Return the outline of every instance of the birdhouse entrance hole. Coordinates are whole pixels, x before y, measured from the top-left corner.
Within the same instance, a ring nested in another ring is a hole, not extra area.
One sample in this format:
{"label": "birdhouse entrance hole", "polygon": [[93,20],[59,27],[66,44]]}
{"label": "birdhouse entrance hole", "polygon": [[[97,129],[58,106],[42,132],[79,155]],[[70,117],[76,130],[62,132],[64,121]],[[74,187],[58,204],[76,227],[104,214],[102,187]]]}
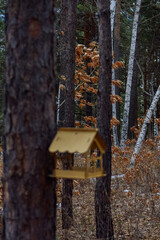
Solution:
{"label": "birdhouse entrance hole", "polygon": [[98,133],[97,129],[82,129],[66,128],[62,128],[58,130],[57,134],[54,139],[50,146],[49,151],[53,153],[54,159],[54,168],[51,177],[55,177],[76,179],[84,179],[104,176],[103,162],[102,158],[105,151],[105,145],[102,139]]}

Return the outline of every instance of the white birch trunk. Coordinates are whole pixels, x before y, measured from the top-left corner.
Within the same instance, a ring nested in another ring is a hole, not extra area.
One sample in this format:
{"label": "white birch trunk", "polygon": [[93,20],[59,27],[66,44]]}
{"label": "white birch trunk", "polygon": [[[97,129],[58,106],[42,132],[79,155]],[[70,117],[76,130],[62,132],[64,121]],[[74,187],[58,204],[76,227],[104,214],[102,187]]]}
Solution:
{"label": "white birch trunk", "polygon": [[[158,125],[156,123],[156,114],[157,108],[156,106],[153,112],[153,116],[154,126],[154,138],[157,137],[159,139],[159,130]],[[151,89],[152,99],[154,95],[154,83],[153,79],[154,75],[152,72],[151,85]],[[160,150],[160,139],[159,141],[158,139],[158,145],[157,149]]]}
{"label": "white birch trunk", "polygon": [[150,120],[154,110],[156,107],[158,101],[160,97],[160,84],[155,95],[152,102],[150,107],[145,118],[144,122],[142,126],[141,131],[138,138],[134,151],[132,155],[130,163],[130,167],[134,167],[135,163],[135,158],[137,154],[139,154],[141,148],[146,132],[147,128],[147,124],[150,123]]}
{"label": "white birch trunk", "polygon": [[114,22],[115,14],[116,4],[116,0],[111,0],[110,5],[111,19],[111,27],[112,41],[113,39],[113,34]]}
{"label": "white birch trunk", "polygon": [[[160,150],[160,138],[158,141],[158,148],[157,148],[159,152]],[[159,135],[158,134],[158,136],[159,136]]]}
{"label": "white birch trunk", "polygon": [[[114,146],[119,146],[118,135],[117,131],[117,127],[113,126],[112,128],[113,136],[113,140]],[[112,117],[116,117],[117,119],[116,107],[116,103],[112,103]],[[115,95],[115,85],[112,84],[112,95]],[[112,80],[116,79],[115,78],[115,72],[113,68],[112,70]]]}
{"label": "white birch trunk", "polygon": [[[117,1],[115,0],[111,0],[110,8],[111,14],[111,29],[112,45],[112,50],[113,48],[113,37],[114,23],[115,15],[116,5]],[[118,146],[119,145],[118,140],[117,127],[113,126],[112,130],[113,132],[113,138],[114,146]],[[112,103],[112,117],[116,117],[117,119],[116,108],[116,103]],[[116,70],[112,69],[112,80],[115,80],[115,71]],[[112,84],[112,95],[115,95],[115,85]],[[113,58],[112,63],[114,63],[114,59]]]}
{"label": "white birch trunk", "polygon": [[131,43],[129,60],[128,71],[127,82],[126,86],[125,101],[123,119],[122,130],[121,137],[121,141],[120,145],[123,150],[125,146],[125,142],[127,138],[128,127],[129,117],[130,99],[131,92],[132,80],[133,72],[134,60],[136,45],[137,33],[139,17],[140,10],[141,4],[141,0],[137,0],[136,5],[134,17],[133,23],[132,34],[132,38]]}
{"label": "white birch trunk", "polygon": [[[157,108],[155,107],[153,114],[154,129],[154,138],[159,135],[158,132],[159,132],[158,129],[158,125],[156,123],[156,112]],[[151,82],[151,96],[152,94],[151,100],[152,102],[154,95],[154,73],[152,73]]]}
{"label": "white birch trunk", "polygon": [[158,125],[156,123],[156,113],[157,109],[156,107],[153,114],[154,122],[154,137],[159,136]]}

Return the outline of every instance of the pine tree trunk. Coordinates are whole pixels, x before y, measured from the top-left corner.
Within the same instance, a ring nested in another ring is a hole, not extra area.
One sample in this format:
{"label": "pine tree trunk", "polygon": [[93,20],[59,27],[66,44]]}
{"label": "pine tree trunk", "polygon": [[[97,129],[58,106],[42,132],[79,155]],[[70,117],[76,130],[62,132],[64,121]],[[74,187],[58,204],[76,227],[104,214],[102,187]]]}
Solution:
{"label": "pine tree trunk", "polygon": [[[87,48],[89,47],[89,43],[95,40],[96,30],[96,25],[94,21],[93,14],[91,10],[92,9],[89,9],[85,8],[84,17],[84,44]],[[86,104],[86,116],[91,116],[93,115],[92,106],[90,106]],[[91,72],[92,71],[91,67],[88,67],[88,63],[92,60],[90,58],[86,58],[86,68],[87,68],[86,72],[89,76]],[[92,102],[92,92],[86,92],[86,102]],[[95,6],[95,2],[92,0],[85,0],[85,4],[90,4],[92,8],[93,7]],[[92,86],[92,83],[88,83],[88,86]]]}
{"label": "pine tree trunk", "polygon": [[106,177],[98,178],[96,182],[95,201],[96,223],[96,234],[97,238],[114,239],[113,232],[113,227],[111,213],[111,201],[110,197],[111,189],[111,132],[110,123],[112,111],[110,98],[111,92],[112,67],[112,55],[111,36],[110,13],[110,1],[98,0],[97,3],[99,15],[99,38],[100,60],[100,72],[98,90],[98,97],[97,118],[97,122],[100,134],[103,138],[106,144],[106,151],[103,159],[104,169],[106,172]]}
{"label": "pine tree trunk", "polygon": [[65,41],[65,60],[63,68],[64,68],[64,74],[66,79],[65,82],[66,91],[65,100],[65,117],[64,126],[67,127],[74,127],[74,91],[75,71],[75,56],[76,36],[76,18],[77,0],[74,1],[70,0],[62,0],[64,5],[67,9],[67,14],[66,19],[67,25],[66,34],[64,31]]}
{"label": "pine tree trunk", "polygon": [[[62,6],[63,24],[66,24],[66,28],[64,28],[64,32],[61,34],[63,34],[65,38],[63,44],[63,52],[61,52],[61,59],[64,59],[61,63],[61,68],[63,68],[63,74],[65,78],[65,80],[63,84],[65,84],[65,94],[64,98],[65,102],[64,113],[64,121],[63,126],[66,127],[74,127],[74,88],[75,66],[75,54],[76,34],[75,36],[76,30],[76,15],[77,1],[67,0],[62,0]],[[73,183],[72,179],[64,179],[63,181],[62,204],[62,227],[63,229],[67,229],[71,227],[72,223],[73,216],[72,209],[72,195]]]}
{"label": "pine tree trunk", "polygon": [[128,132],[128,137],[129,139],[133,139],[134,138],[133,131],[131,131],[131,127],[136,126],[138,114],[138,100],[137,83],[138,73],[138,69],[136,65],[136,63],[134,63],[135,67],[134,65],[133,79],[131,92],[131,96],[130,107],[129,115]]}
{"label": "pine tree trunk", "polygon": [[131,167],[135,165],[135,158],[137,154],[139,154],[141,147],[143,143],[144,138],[146,133],[147,128],[147,124],[149,124],[153,113],[155,108],[156,108],[157,103],[160,97],[160,84],[155,95],[152,102],[150,107],[145,118],[144,122],[142,126],[141,131],[138,138],[133,154],[131,158],[130,165]]}
{"label": "pine tree trunk", "polygon": [[3,190],[4,198],[4,219],[3,240],[45,240],[52,240],[56,239],[55,235],[56,225],[56,180],[52,179],[47,176],[52,172],[54,160],[48,153],[48,148],[55,133],[56,121],[55,84],[54,41],[54,1],[36,0],[32,1],[18,0],[10,0],[8,3],[8,17],[6,37],[6,46],[7,50],[6,61],[5,104],[4,114],[5,120],[4,130],[6,146],[5,145],[4,164]]}
{"label": "pine tree trunk", "polygon": [[134,60],[136,45],[137,33],[139,17],[140,10],[141,4],[141,0],[137,0],[136,5],[135,13],[134,16],[132,34],[132,38],[130,52],[129,60],[128,71],[127,81],[125,97],[125,103],[124,107],[123,120],[121,137],[121,141],[120,145],[123,150],[125,146],[125,142],[127,138],[128,126],[129,119],[130,101],[131,92],[132,82],[133,72]]}
{"label": "pine tree trunk", "polygon": [[68,29],[67,18],[68,14],[67,1],[65,1],[61,0],[61,15],[60,13],[61,21],[60,26],[61,30],[60,34],[60,76],[59,85],[58,100],[58,104],[57,121],[58,127],[62,127],[64,126],[65,116],[65,105],[66,87],[65,88],[66,80],[66,69],[67,55],[66,40],[68,40]]}

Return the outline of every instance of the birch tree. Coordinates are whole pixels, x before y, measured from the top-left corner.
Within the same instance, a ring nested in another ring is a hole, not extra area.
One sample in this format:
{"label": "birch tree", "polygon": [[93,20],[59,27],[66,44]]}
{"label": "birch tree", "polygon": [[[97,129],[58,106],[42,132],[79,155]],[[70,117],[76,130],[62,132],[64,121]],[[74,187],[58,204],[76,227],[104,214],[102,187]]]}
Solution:
{"label": "birch tree", "polygon": [[134,151],[132,155],[130,163],[130,167],[134,167],[135,163],[135,159],[137,154],[139,154],[141,147],[143,143],[144,138],[146,133],[147,128],[147,124],[149,124],[153,113],[155,108],[156,108],[157,103],[160,97],[160,84],[155,95],[152,102],[150,107],[145,118],[144,122],[142,126],[141,131],[138,138]]}
{"label": "birch tree", "polygon": [[[158,126],[156,123],[156,112],[157,108],[156,106],[153,112],[153,116],[154,128],[154,137],[159,135]],[[154,92],[154,73],[152,73],[151,78],[151,83],[150,81],[151,89],[151,99],[153,102]]]}
{"label": "birch tree", "polygon": [[122,130],[121,137],[121,141],[120,145],[123,150],[125,146],[125,142],[127,138],[128,127],[129,117],[130,101],[132,82],[133,72],[134,60],[136,45],[137,34],[139,18],[141,4],[141,0],[137,0],[136,4],[134,17],[133,24],[132,33],[132,37],[130,51],[129,60],[128,71],[126,89],[125,96],[125,100],[123,117]]}
{"label": "birch tree", "polygon": [[[113,50],[114,36],[114,22],[115,18],[116,4],[116,0],[111,0],[110,6],[111,18],[111,32],[112,44],[112,48]],[[113,141],[115,146],[119,145],[118,144],[118,140],[117,127],[113,126]],[[112,103],[112,117],[113,117],[117,118],[116,109],[116,103]],[[112,80],[115,80],[115,69],[112,69]],[[115,92],[115,85],[112,85],[112,95],[113,95],[117,94]],[[112,61],[114,64],[114,59]]]}
{"label": "birch tree", "polygon": [[111,19],[111,32],[113,38],[114,21],[115,17],[116,5],[117,0],[112,0],[110,1],[110,5]]}
{"label": "birch tree", "polygon": [[[119,55],[120,37],[120,18],[121,0],[115,0],[117,1],[112,1],[111,5],[115,7],[113,11],[111,7],[111,23],[112,41],[112,48],[114,52],[114,54],[113,63],[117,61],[119,61]],[[112,103],[112,117],[114,117],[118,119],[119,121],[120,117],[120,103]],[[113,141],[115,146],[118,146],[119,144],[119,138],[118,140],[119,132],[119,127],[117,127],[113,126]],[[112,67],[112,80],[119,79],[119,69],[113,69]],[[112,84],[112,95],[120,94],[119,87],[116,86]]]}

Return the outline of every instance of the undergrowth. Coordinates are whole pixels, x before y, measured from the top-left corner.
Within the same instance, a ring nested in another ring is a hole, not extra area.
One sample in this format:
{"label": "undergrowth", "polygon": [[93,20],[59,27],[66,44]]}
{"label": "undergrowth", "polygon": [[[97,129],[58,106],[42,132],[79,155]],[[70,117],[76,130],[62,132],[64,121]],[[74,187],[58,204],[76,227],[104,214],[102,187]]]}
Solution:
{"label": "undergrowth", "polygon": [[[125,142],[127,147],[123,150],[117,147],[112,147],[112,192],[111,190],[112,214],[115,239],[129,239],[127,240],[133,239],[137,240],[139,239],[158,240],[160,235],[160,210],[159,212],[160,204],[160,151],[157,150],[157,140],[147,139],[144,144],[141,153],[136,158],[135,168],[128,168],[130,159],[132,154],[135,140]],[[61,225],[61,193],[63,180],[59,179],[57,186],[58,205],[57,212],[57,235],[58,239],[96,239],[95,234],[95,218],[94,201],[95,179],[85,180],[74,180],[73,201],[73,215],[74,213],[73,226],[68,230],[62,230]]]}

